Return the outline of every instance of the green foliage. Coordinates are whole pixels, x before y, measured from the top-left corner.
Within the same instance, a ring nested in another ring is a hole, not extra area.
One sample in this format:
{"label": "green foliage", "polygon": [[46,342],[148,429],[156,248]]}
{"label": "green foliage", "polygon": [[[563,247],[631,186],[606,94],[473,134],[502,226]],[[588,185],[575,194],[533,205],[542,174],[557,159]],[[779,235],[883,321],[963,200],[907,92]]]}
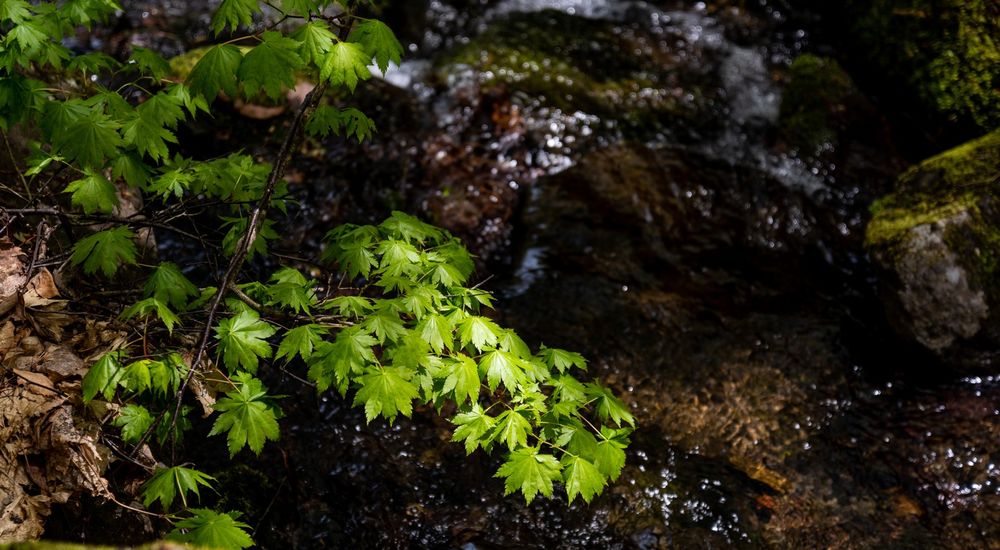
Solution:
{"label": "green foliage", "polygon": [[[218,95],[220,90],[232,97],[237,95],[237,73],[244,56],[238,47],[226,44],[213,47],[205,54],[192,70],[187,81],[193,93],[200,95],[210,102]],[[225,0],[230,3],[235,0]]]}
{"label": "green foliage", "polygon": [[299,42],[299,55],[304,62],[318,65],[325,57],[332,47],[337,35],[330,31],[326,23],[320,20],[313,20],[300,27],[291,37]]}
{"label": "green foliage", "polygon": [[369,79],[371,74],[367,67],[371,57],[361,45],[349,42],[336,42],[326,54],[320,66],[320,77],[334,86],[345,86],[353,93],[358,82]]}
{"label": "green foliage", "polygon": [[403,48],[389,27],[380,21],[372,19],[360,21],[352,30],[349,40],[359,43],[368,55],[369,59],[374,58],[380,70],[385,74],[390,60],[399,66],[401,62],[401,57],[403,53]]}
{"label": "green foliage", "polygon": [[164,510],[169,510],[176,496],[180,496],[183,505],[187,508],[187,493],[194,493],[195,497],[200,497],[200,486],[211,488],[211,482],[216,479],[199,471],[181,466],[165,468],[158,468],[153,475],[142,487],[143,499],[144,506],[148,507],[153,503],[158,500]]}
{"label": "green foliage", "polygon": [[301,44],[293,39],[287,38],[275,31],[269,31],[262,34],[262,42],[247,53],[244,57],[237,72],[237,76],[242,82],[245,89],[249,91],[248,95],[256,95],[260,89],[270,98],[278,98],[284,89],[293,87],[295,83],[295,70],[301,68],[304,62],[297,52]]}
{"label": "green foliage", "polygon": [[223,356],[223,362],[231,372],[236,372],[240,367],[254,374],[258,367],[258,358],[269,358],[273,350],[266,339],[275,334],[275,329],[265,321],[261,320],[256,312],[245,310],[234,316],[220,322],[216,330],[216,337],[219,341]]}
{"label": "green foliage", "polygon": [[199,289],[184,276],[177,265],[171,262],[162,262],[152,272],[143,289],[146,295],[179,310],[184,308],[190,298],[198,296]]}
{"label": "green foliage", "polygon": [[82,382],[82,395],[84,402],[89,402],[99,394],[103,396],[105,400],[110,400],[113,396],[124,370],[119,360],[119,353],[108,353],[103,356],[89,369]]}
{"label": "green foliage", "polygon": [[119,203],[115,186],[101,174],[88,168],[85,172],[85,177],[68,184],[64,191],[72,194],[71,201],[73,205],[81,207],[87,214],[98,212],[110,213]]}
{"label": "green foliage", "polygon": [[234,32],[239,25],[248,25],[252,22],[254,13],[259,13],[261,9],[257,0],[222,0],[222,1],[212,19],[210,27],[216,35],[223,32],[228,25]]}
{"label": "green foliage", "polygon": [[[228,280],[222,291],[196,286],[171,259],[141,266],[133,229],[206,213],[218,215],[221,242],[172,228],[211,254],[235,255],[249,231],[250,212],[268,190],[274,192],[265,214],[285,212],[286,183],[267,188],[272,167],[242,152],[201,160],[185,157],[176,147],[184,122],[207,113],[218,94],[250,101],[261,95],[275,101],[302,76],[324,80],[342,100],[368,78],[373,61],[383,73],[401,58],[403,48],[387,25],[355,15],[356,2],[340,2],[341,14],[331,19],[321,12],[327,0],[284,0],[270,7],[305,22],[289,35],[278,26],[205,48],[186,76],[152,50],[134,46],[125,63],[99,53],[77,55],[61,44],[78,29],[106,19],[121,8],[111,0],[38,1],[8,0],[0,4],[0,129],[20,124],[37,139],[18,184],[35,205],[34,190],[69,212],[70,263],[86,276],[96,274],[141,291],[135,300],[112,299],[124,321],[138,320],[120,350],[105,352],[81,381],[83,402],[106,401],[107,416],[127,446],[176,451],[188,432],[202,430],[190,421],[194,396],[211,422],[210,436],[225,434],[231,457],[247,447],[256,454],[280,436],[278,399],[254,375],[277,361],[290,372],[300,368],[321,393],[333,389],[364,409],[368,422],[409,417],[419,410],[445,412],[455,429],[452,438],[470,452],[502,449],[508,457],[496,475],[505,478],[506,492],[521,491],[528,503],[538,495],[551,496],[558,482],[565,486],[567,498],[589,501],[621,474],[633,418],[625,404],[596,382],[583,384],[569,374],[587,365],[578,353],[542,347],[536,354],[514,331],[501,327],[489,316],[490,293],[467,286],[475,267],[469,252],[451,234],[398,211],[377,226],[342,225],[328,232],[321,265],[310,266],[308,276],[290,266],[278,269],[268,281]],[[175,523],[171,538],[213,547],[244,548],[254,544],[236,515],[189,507],[189,498],[215,479],[183,463],[158,468],[141,488],[146,508],[158,502],[165,513],[178,502],[185,511],[164,518]],[[306,122],[304,130],[321,139],[335,134],[360,141],[373,137],[374,121],[354,107],[321,105]],[[222,0],[210,25],[215,34],[238,32],[266,14],[257,0]],[[275,219],[264,219],[247,250],[248,259],[265,254],[279,234]],[[119,197],[135,194],[145,198],[142,214],[119,219]],[[190,362],[199,343],[206,352],[195,369]],[[203,344],[192,334],[210,335]],[[226,373],[212,368],[212,356]]]}
{"label": "green foliage", "polygon": [[439,406],[450,400],[460,408],[452,420],[456,427],[452,440],[464,443],[467,453],[480,449],[490,452],[496,443],[511,453],[500,474],[507,479],[508,491],[521,490],[529,502],[539,493],[550,497],[555,480],[564,483],[570,501],[578,496],[589,502],[609,481],[620,475],[628,433],[635,420],[624,403],[598,383],[581,383],[567,374],[574,369],[586,369],[586,360],[577,353],[543,346],[536,355],[512,330],[503,329],[479,309],[490,302],[488,294],[463,287],[473,268],[463,248],[448,234],[397,211],[380,226],[343,226],[330,233],[327,256],[346,276],[364,279],[365,286],[383,289],[381,297],[342,295],[320,304],[320,309],[335,309],[355,324],[339,332],[332,343],[318,340],[319,328],[288,336],[287,356],[307,337],[314,351],[305,359],[310,366],[309,375],[321,391],[333,385],[343,392],[355,389],[354,405],[364,405],[369,422],[380,416],[392,422],[399,414],[410,416],[414,400]]}
{"label": "green foliage", "polygon": [[244,446],[249,446],[254,453],[259,454],[266,440],[277,440],[280,432],[277,420],[280,411],[272,404],[262,383],[248,374],[242,373],[233,378],[238,388],[229,392],[215,404],[215,410],[221,412],[215,422],[209,435],[227,434],[228,447],[231,455],[235,456]]}
{"label": "green foliage", "polygon": [[136,317],[145,317],[154,314],[165,325],[169,332],[173,331],[174,326],[180,322],[179,318],[169,307],[167,303],[163,302],[160,298],[153,297],[139,301],[125,309],[121,315],[121,319],[130,319]]}
{"label": "green foliage", "polygon": [[131,404],[123,407],[118,417],[114,420],[113,425],[121,428],[122,439],[127,442],[132,443],[138,443],[143,436],[152,425],[154,421],[153,417],[146,408],[140,405]]}
{"label": "green foliage", "polygon": [[85,274],[92,274],[99,271],[109,278],[115,274],[120,264],[136,264],[137,251],[133,241],[134,233],[124,226],[120,226],[101,231],[79,240],[74,246],[70,261],[75,265],[82,265]]}
{"label": "green foliage", "polygon": [[[522,492],[528,504],[540,493],[548,498],[553,494],[553,482],[561,480],[561,465],[554,455],[540,453],[537,447],[522,447],[511,453],[506,461],[497,472],[496,477],[501,477],[505,479],[505,493],[509,494],[518,491]],[[576,492],[569,497],[571,501]]]}
{"label": "green foliage", "polygon": [[360,111],[354,108],[340,109],[329,106],[320,106],[307,123],[305,130],[313,136],[322,137],[330,135],[343,135],[347,137],[353,136],[359,143],[371,138],[372,134],[375,130],[374,122]]}
{"label": "green foliage", "polygon": [[207,509],[191,509],[192,516],[178,521],[174,530],[169,534],[168,538],[208,548],[233,549],[241,549],[253,546],[253,542],[247,531],[251,529],[249,525],[237,520],[238,515],[217,512]]}

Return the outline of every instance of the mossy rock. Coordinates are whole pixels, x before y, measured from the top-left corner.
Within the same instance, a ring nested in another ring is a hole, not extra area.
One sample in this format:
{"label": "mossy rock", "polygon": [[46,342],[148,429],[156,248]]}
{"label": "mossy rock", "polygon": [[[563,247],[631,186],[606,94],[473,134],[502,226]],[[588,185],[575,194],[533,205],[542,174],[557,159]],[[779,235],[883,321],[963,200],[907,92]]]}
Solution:
{"label": "mossy rock", "polygon": [[906,171],[898,180],[896,190],[872,204],[872,218],[866,231],[866,245],[876,266],[882,274],[883,292],[890,320],[899,330],[958,366],[976,365],[988,368],[1000,360],[1000,233],[1000,134],[999,130],[924,161]]}
{"label": "mossy rock", "polygon": [[[908,83],[925,105],[954,120],[970,120],[986,131],[1000,127],[1000,5],[994,0],[849,0],[846,6],[852,20],[850,36],[857,40],[864,52],[890,79]],[[833,5],[839,10],[845,6],[838,3]]]}
{"label": "mossy rock", "polygon": [[[585,18],[551,10],[536,13],[511,15],[493,23],[470,41],[440,55],[435,63],[439,80],[446,81],[456,66],[467,66],[476,70],[483,84],[506,86],[510,91],[534,98],[544,105],[568,112],[581,111],[618,121],[625,131],[634,135],[653,134],[667,120],[684,120],[691,124],[700,123],[694,105],[701,105],[704,94],[714,93],[708,82],[676,82],[679,73],[696,79],[703,76],[697,71],[674,71],[682,61],[660,47],[658,41],[639,25]],[[686,101],[664,91],[668,86],[678,90],[680,85],[689,96]]]}
{"label": "mossy rock", "polygon": [[835,60],[808,54],[797,56],[789,68],[788,84],[783,93],[780,110],[779,127],[783,138],[793,146],[808,153],[813,152],[824,144],[835,142],[846,128],[843,114],[847,109],[847,104],[859,93],[853,81]]}

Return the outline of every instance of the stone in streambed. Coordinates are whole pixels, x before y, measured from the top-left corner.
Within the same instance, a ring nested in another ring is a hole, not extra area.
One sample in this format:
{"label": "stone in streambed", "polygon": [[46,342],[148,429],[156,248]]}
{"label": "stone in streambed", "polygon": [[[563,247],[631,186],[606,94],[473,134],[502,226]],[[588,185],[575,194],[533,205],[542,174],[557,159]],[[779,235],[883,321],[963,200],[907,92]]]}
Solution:
{"label": "stone in streambed", "polygon": [[873,217],[867,229],[866,245],[876,266],[882,274],[883,295],[890,320],[898,331],[930,349],[947,362],[961,368],[993,369],[1000,358],[1000,192],[1000,130],[926,160],[900,176],[895,191],[879,200],[872,207]]}

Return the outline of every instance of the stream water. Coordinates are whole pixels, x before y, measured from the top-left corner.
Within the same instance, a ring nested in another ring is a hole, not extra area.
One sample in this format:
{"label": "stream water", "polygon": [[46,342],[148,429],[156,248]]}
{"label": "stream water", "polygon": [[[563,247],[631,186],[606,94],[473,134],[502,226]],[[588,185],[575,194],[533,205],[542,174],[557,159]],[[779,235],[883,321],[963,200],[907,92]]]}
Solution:
{"label": "stream water", "polygon": [[[492,477],[498,461],[450,444],[450,426],[426,409],[392,426],[364,423],[364,414],[336,396],[318,398],[301,389],[279,445],[269,446],[260,462],[218,476],[235,479],[227,505],[244,508],[262,546],[272,548],[410,547],[513,548],[933,547],[966,548],[995,546],[1000,534],[1000,378],[951,378],[928,356],[896,339],[888,329],[860,243],[868,206],[902,167],[875,108],[862,100],[847,115],[849,131],[810,154],[797,153],[781,136],[780,108],[790,62],[801,51],[831,51],[811,41],[810,18],[792,17],[779,2],[690,3],[563,0],[433,1],[409,4],[395,22],[411,53],[407,60],[355,98],[376,121],[380,134],[365,147],[331,143],[317,158],[301,158],[291,175],[302,205],[292,209],[289,232],[306,252],[334,221],[377,219],[391,207],[420,212],[460,234],[497,275],[485,284],[498,295],[498,316],[530,341],[582,351],[592,362],[589,374],[613,386],[633,408],[639,424],[622,478],[590,505],[502,497],[502,483]],[[202,18],[169,2],[151,2],[146,16]],[[139,40],[196,41],[197,37],[146,32]],[[241,122],[259,130],[270,122]]]}

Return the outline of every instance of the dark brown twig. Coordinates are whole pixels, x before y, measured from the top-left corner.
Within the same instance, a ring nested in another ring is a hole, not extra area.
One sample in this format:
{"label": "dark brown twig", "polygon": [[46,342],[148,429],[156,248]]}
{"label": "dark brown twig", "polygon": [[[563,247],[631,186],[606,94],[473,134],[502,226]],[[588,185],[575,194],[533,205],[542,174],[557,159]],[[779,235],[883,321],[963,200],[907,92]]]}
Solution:
{"label": "dark brown twig", "polygon": [[195,372],[200,368],[210,340],[214,321],[225,294],[233,286],[250,248],[256,239],[267,214],[271,199],[277,185],[282,178],[294,152],[300,142],[305,122],[315,109],[327,88],[325,81],[317,85],[308,95],[296,113],[267,180],[262,196],[250,215],[246,230],[238,243],[224,275],[208,307],[203,331],[189,372],[176,395],[175,413],[171,419],[171,438],[180,411],[183,395]]}

